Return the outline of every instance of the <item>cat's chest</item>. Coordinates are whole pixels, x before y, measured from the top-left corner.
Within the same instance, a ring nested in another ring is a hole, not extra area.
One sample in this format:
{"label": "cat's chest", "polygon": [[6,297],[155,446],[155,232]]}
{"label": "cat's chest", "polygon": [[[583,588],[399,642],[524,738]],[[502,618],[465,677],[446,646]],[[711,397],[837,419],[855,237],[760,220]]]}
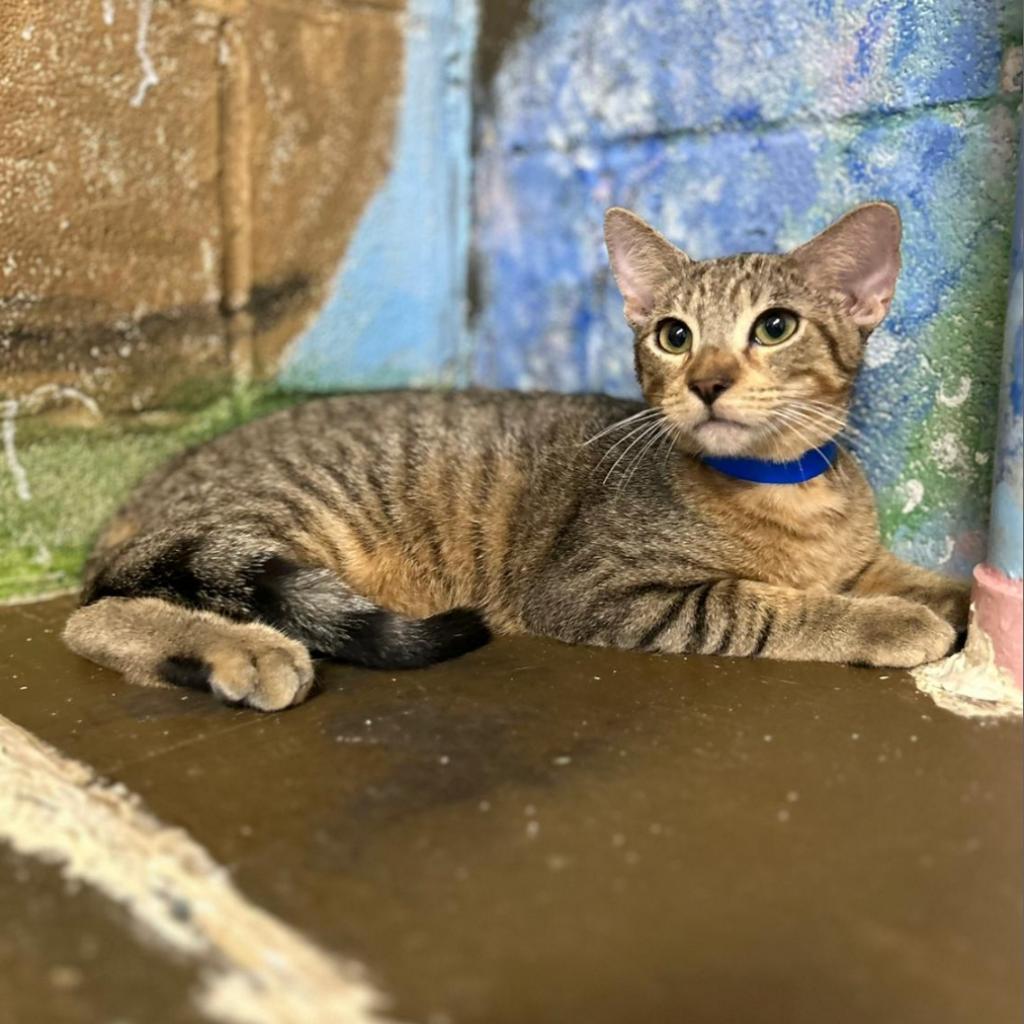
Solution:
{"label": "cat's chest", "polygon": [[737,563],[733,566],[741,577],[803,590],[818,588],[833,590],[852,573],[847,569],[851,547],[841,527],[797,535],[759,523],[755,527],[739,530],[736,539],[739,545]]}
{"label": "cat's chest", "polygon": [[737,489],[727,500],[714,502],[716,519],[729,569],[738,576],[799,589],[837,589],[870,555],[877,543],[873,506],[865,503],[862,494],[831,486],[825,480],[816,486],[757,486]]}

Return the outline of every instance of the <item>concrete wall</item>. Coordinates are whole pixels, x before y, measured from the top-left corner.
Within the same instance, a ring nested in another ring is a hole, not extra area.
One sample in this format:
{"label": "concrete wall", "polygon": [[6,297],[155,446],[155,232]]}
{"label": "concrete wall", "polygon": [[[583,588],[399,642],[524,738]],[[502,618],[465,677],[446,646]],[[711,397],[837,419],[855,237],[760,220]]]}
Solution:
{"label": "concrete wall", "polygon": [[11,0],[0,7],[0,389],[4,449],[0,470],[0,597],[69,583],[94,529],[140,474],[170,451],[255,412],[253,382],[275,377],[284,349],[317,310],[362,214],[388,174],[403,71],[405,24],[402,0],[100,0]]}
{"label": "concrete wall", "polygon": [[897,550],[922,562],[965,572],[983,553],[1009,254],[1020,95],[1020,4],[976,0],[535,0],[517,37],[497,61],[479,129],[475,239],[481,298],[477,328],[477,377],[502,386],[633,391],[630,345],[601,244],[601,210],[613,202],[639,211],[695,257],[785,248],[810,235],[856,201],[880,196],[898,202],[905,220],[905,268],[893,313],[871,343],[854,419],[864,438],[855,443],[878,489],[885,531]]}
{"label": "concrete wall", "polygon": [[632,391],[631,354],[600,240],[601,211],[614,201],[640,210],[696,256],[793,244],[858,199],[881,195],[899,201],[906,220],[906,270],[893,316],[873,342],[857,409],[860,451],[880,492],[885,529],[897,548],[923,562],[963,571],[982,554],[1006,293],[1021,63],[1019,5],[991,0],[363,0],[11,0],[0,14],[0,409],[0,597],[70,583],[96,526],[143,471],[165,455],[305,390],[441,383]]}
{"label": "concrete wall", "polygon": [[78,387],[108,413],[201,403],[237,373],[274,374],[282,346],[316,308],[367,202],[381,184],[388,166],[404,51],[400,0],[367,5],[313,0],[75,0],[12,0],[3,6],[0,39],[0,140],[0,333],[5,341],[0,388],[15,399],[53,383]]}

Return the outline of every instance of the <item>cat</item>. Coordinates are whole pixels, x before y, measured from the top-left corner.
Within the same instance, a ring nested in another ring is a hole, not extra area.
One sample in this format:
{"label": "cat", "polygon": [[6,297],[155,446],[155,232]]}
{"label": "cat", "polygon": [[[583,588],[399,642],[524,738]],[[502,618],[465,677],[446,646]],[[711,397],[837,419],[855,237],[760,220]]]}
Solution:
{"label": "cat", "polygon": [[226,701],[274,711],[304,700],[314,684],[314,656],[387,669],[423,666],[472,650],[497,634],[527,633],[572,643],[667,653],[681,652],[906,667],[942,658],[954,648],[969,611],[966,585],[900,561],[881,546],[872,491],[853,456],[832,440],[843,428],[866,340],[889,310],[900,266],[901,223],[895,206],[875,201],[857,207],[793,252],[693,261],[640,218],[618,207],[605,214],[605,241],[634,341],[636,371],[644,403],[598,395],[397,391],[330,397],[274,413],[178,456],[144,482],[103,531],[87,566],[81,604],[63,634],[71,649],[142,683],[207,688]]}

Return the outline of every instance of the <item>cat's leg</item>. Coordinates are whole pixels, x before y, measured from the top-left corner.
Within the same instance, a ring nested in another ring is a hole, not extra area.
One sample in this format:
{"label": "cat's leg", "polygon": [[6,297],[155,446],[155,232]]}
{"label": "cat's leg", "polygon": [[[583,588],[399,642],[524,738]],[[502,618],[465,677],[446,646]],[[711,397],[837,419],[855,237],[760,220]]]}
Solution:
{"label": "cat's leg", "polygon": [[881,550],[879,555],[860,570],[842,589],[851,595],[864,596],[890,595],[925,605],[960,632],[966,630],[970,601],[970,585],[903,561],[887,551]]}
{"label": "cat's leg", "polygon": [[655,582],[583,595],[567,584],[538,588],[524,617],[530,631],[566,641],[666,653],[698,653],[861,664],[883,667],[911,667],[944,657],[956,643],[956,630],[924,605],[891,596],[851,597],[823,592],[807,592],[748,580],[729,579],[682,586]]}
{"label": "cat's leg", "polygon": [[273,628],[257,622],[235,622],[216,614],[183,607],[155,597],[129,598],[108,597],[74,611],[64,630],[63,639],[75,653],[123,674],[128,681],[142,685],[169,685],[208,690],[229,703],[243,703],[263,711],[279,710],[302,701],[312,689],[314,674],[312,661],[306,647]]}
{"label": "cat's leg", "polygon": [[109,554],[92,572],[84,593],[84,606],[70,618],[64,637],[72,649],[141,682],[158,681],[208,687],[223,697],[267,710],[298,702],[309,692],[311,653],[365,666],[391,669],[419,667],[465,653],[490,639],[487,627],[474,611],[458,609],[417,620],[383,609],[355,593],[331,570],[300,565],[258,537],[215,530],[205,533],[170,528],[134,539]]}

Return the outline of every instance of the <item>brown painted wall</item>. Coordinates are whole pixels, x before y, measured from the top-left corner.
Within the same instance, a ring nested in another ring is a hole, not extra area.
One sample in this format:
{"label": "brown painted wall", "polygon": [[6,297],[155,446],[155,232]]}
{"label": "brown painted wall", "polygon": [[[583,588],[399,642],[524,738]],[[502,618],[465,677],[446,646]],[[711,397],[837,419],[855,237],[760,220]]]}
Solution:
{"label": "brown painted wall", "polygon": [[54,385],[73,387],[92,398],[104,413],[198,404],[233,380],[272,374],[283,348],[317,305],[363,208],[387,169],[402,68],[401,0],[347,3],[342,0],[4,0],[0,14],[0,397],[22,400],[23,413],[42,408]]}

